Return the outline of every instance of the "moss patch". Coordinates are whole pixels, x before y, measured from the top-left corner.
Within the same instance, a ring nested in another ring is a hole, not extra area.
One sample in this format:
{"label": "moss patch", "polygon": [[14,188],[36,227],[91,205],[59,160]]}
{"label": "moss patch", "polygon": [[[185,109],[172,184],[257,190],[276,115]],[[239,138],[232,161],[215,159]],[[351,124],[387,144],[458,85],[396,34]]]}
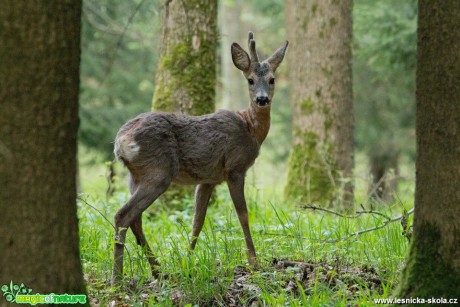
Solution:
{"label": "moss patch", "polygon": [[[409,257],[405,269],[403,270],[401,282],[396,292],[396,297],[402,297],[439,298],[458,298],[460,294],[460,272],[453,269],[450,264],[445,262],[440,253],[441,245],[441,236],[439,228],[435,224],[426,222],[420,225],[414,235],[414,239],[411,247]],[[451,234],[456,240],[453,245],[456,249],[460,244],[460,232],[457,228],[457,233]]]}
{"label": "moss patch", "polygon": [[159,62],[161,72],[158,74],[153,103],[153,109],[167,112],[180,111],[193,115],[200,115],[214,112],[215,108],[215,84],[216,80],[215,59],[215,42],[203,37],[199,38],[200,43],[198,48],[194,49],[192,43],[191,38],[184,39],[184,42],[169,46],[167,54],[163,55]]}
{"label": "moss patch", "polygon": [[314,101],[313,103],[312,99],[309,98],[300,102],[300,107],[302,114],[307,115],[312,113],[314,109]]}
{"label": "moss patch", "polygon": [[298,144],[294,145],[289,160],[289,166],[287,184],[285,188],[285,197],[291,201],[297,201],[305,203],[312,202],[325,204],[329,204],[333,202],[337,191],[331,179],[331,176],[335,181],[338,176],[334,162],[331,162],[331,147],[319,141],[318,136],[311,132],[303,132],[296,131],[297,137],[303,141]]}

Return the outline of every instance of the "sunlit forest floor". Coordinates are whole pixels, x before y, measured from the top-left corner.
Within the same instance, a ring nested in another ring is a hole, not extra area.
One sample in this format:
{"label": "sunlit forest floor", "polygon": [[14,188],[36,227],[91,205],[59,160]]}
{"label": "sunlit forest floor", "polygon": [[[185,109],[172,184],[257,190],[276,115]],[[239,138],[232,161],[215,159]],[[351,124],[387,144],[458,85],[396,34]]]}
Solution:
{"label": "sunlit forest floor", "polygon": [[[367,194],[368,187],[364,185],[365,170],[356,169],[364,178],[356,180],[357,200],[356,210],[372,210],[381,214],[362,214],[355,218],[340,217],[326,212],[302,209],[300,204],[284,203],[282,195],[282,176],[277,176],[266,160],[255,165],[255,170],[249,172],[246,194],[250,215],[250,224],[261,268],[255,269],[247,265],[246,248],[243,235],[229,195],[224,185],[218,186],[217,195],[208,211],[206,221],[195,251],[188,251],[193,215],[193,199],[192,195],[181,203],[166,204],[159,200],[144,213],[144,229],[149,242],[161,263],[159,279],[152,279],[149,266],[132,233],[128,232],[125,256],[125,279],[122,288],[110,287],[113,251],[113,218],[115,211],[129,199],[122,169],[117,167],[116,193],[106,198],[107,181],[103,162],[90,167],[88,155],[80,156],[82,192],[79,198],[80,238],[81,254],[91,305],[96,306],[190,305],[211,306],[285,306],[320,305],[324,306],[373,305],[374,299],[389,297],[398,280],[408,248],[408,241],[398,220],[380,229],[343,239],[351,234],[384,224],[390,217],[399,216],[413,205],[411,179],[401,181],[400,192],[392,203],[386,204],[370,200]],[[361,158],[358,154],[358,166],[363,164]]]}

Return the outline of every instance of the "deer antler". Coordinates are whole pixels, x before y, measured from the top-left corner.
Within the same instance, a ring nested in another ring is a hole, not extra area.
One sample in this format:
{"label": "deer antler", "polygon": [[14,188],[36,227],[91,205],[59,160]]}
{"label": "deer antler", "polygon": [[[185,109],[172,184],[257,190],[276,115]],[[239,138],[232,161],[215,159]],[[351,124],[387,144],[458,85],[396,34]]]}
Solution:
{"label": "deer antler", "polygon": [[249,32],[248,35],[248,47],[250,52],[251,60],[252,63],[259,62],[258,56],[256,50],[256,46],[253,32]]}

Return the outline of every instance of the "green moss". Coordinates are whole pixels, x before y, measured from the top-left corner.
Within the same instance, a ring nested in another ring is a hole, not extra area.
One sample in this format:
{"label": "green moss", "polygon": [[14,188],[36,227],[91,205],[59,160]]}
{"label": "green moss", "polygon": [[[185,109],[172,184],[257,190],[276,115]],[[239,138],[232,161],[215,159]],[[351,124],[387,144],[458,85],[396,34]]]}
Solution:
{"label": "green moss", "polygon": [[338,23],[336,18],[332,17],[329,21],[329,24],[330,28],[336,27],[334,26],[337,25],[337,23]]}
{"label": "green moss", "polygon": [[322,95],[322,88],[319,88],[315,90],[315,94],[317,98],[320,98]]}
{"label": "green moss", "polygon": [[[168,46],[168,53],[161,57],[159,67],[162,73],[158,74],[152,109],[170,112],[176,111],[181,111],[193,115],[200,115],[214,112],[216,72],[215,67],[215,42],[200,36],[200,43],[198,48],[193,49],[191,38],[184,38],[184,42],[174,45]],[[183,97],[180,102],[177,98],[178,96]],[[167,80],[163,80],[167,74]]]}
{"label": "green moss", "polygon": [[[456,270],[441,257],[440,251],[442,242],[439,228],[435,224],[426,222],[420,225],[414,233],[414,237],[406,267],[403,271],[401,281],[395,296],[400,298],[409,297],[429,298],[433,297],[438,298],[458,298],[460,294],[460,271]],[[453,230],[457,232],[450,234],[456,240],[451,247],[453,255],[458,254],[458,248],[460,245],[460,229]]]}
{"label": "green moss", "polygon": [[312,100],[313,99],[308,98],[300,102],[300,104],[299,104],[301,112],[306,115],[312,113],[314,109],[314,104]]}
{"label": "green moss", "polygon": [[318,4],[314,3],[311,8],[311,11],[313,15],[316,14],[316,13],[318,9]]}
{"label": "green moss", "polygon": [[333,202],[336,192],[331,176],[335,179],[338,174],[336,171],[335,163],[331,162],[331,147],[319,141],[318,136],[311,132],[302,132],[297,129],[295,133],[297,138],[303,140],[294,146],[289,159],[289,166],[287,184],[285,188],[285,196],[288,200],[306,203],[311,202],[315,203],[328,204]]}

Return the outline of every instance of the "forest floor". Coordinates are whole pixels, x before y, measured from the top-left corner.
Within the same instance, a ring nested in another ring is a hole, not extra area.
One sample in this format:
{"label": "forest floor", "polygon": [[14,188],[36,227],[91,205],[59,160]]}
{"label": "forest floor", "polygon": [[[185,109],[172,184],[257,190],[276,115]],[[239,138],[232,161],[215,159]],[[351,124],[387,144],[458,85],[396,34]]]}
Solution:
{"label": "forest floor", "polygon": [[[266,284],[280,284],[279,289],[290,296],[298,298],[298,304],[312,304],[308,297],[314,290],[316,284],[321,283],[328,286],[332,292],[338,286],[347,292],[340,300],[335,302],[339,305],[347,305],[361,296],[362,288],[381,294],[383,293],[382,282],[374,267],[364,266],[351,267],[342,265],[338,263],[327,263],[323,262],[313,263],[297,261],[273,259],[272,265],[256,273],[252,270],[243,266],[235,267],[233,278],[223,293],[218,293],[215,297],[203,302],[195,302],[196,305],[235,306],[257,306],[264,305],[265,300],[259,299],[263,291],[257,281],[252,280],[255,274],[262,275]],[[160,283],[167,283],[166,278],[162,281],[159,279],[141,284],[136,280],[128,281],[125,290],[114,295],[107,305],[112,306],[130,306],[138,304],[147,305],[151,304],[153,299],[156,303],[160,303],[156,298],[163,296],[163,288]],[[179,288],[169,292],[169,304],[181,306],[188,301],[187,294]],[[96,297],[91,297],[91,306],[101,306],[100,298]],[[131,297],[130,293],[136,293],[137,298]],[[274,293],[273,298],[279,295]],[[284,303],[293,303],[288,300]]]}
{"label": "forest floor", "polygon": [[[256,270],[247,264],[246,251],[243,235],[227,191],[223,188],[219,189],[213,204],[209,208],[205,224],[194,253],[188,251],[193,213],[193,202],[191,197],[168,207],[160,200],[144,214],[144,229],[147,238],[160,262],[160,277],[153,280],[142,250],[138,247],[132,234],[128,232],[125,256],[125,274],[121,287],[110,286],[113,246],[113,217],[116,211],[129,197],[126,192],[120,192],[107,199],[103,200],[85,195],[80,195],[79,206],[81,255],[91,306],[303,306],[307,305],[336,306],[364,306],[373,305],[374,299],[390,297],[399,277],[408,249],[408,240],[399,219],[388,223],[389,219],[402,215],[404,206],[411,207],[401,200],[387,205],[370,201],[360,206],[357,212],[370,211],[363,214],[354,214],[346,217],[319,210],[308,210],[296,204],[289,204],[271,195],[264,197],[262,193],[249,185],[246,192],[250,216],[250,224],[258,256],[259,266]],[[361,232],[368,229],[374,229],[368,232]]]}

